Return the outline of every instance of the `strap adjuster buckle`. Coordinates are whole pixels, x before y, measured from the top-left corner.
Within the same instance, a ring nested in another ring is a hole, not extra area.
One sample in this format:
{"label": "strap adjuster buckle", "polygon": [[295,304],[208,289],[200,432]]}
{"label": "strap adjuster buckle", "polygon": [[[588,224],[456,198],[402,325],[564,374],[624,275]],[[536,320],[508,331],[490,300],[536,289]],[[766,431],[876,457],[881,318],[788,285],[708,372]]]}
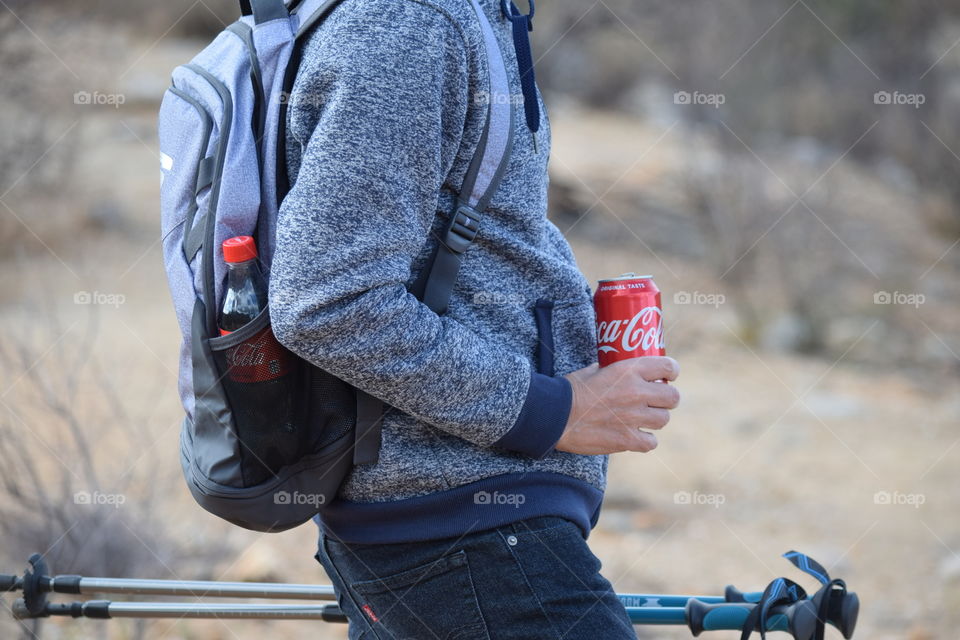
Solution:
{"label": "strap adjuster buckle", "polygon": [[454,253],[463,254],[478,234],[481,217],[472,208],[462,204],[456,211],[447,232],[444,244]]}

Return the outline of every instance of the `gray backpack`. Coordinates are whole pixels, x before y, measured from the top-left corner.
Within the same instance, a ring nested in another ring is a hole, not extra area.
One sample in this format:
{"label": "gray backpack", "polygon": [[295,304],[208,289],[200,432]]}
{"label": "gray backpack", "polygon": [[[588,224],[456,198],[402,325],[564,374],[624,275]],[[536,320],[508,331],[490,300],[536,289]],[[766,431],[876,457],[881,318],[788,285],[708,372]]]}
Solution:
{"label": "gray backpack", "polygon": [[[241,0],[241,16],[189,63],[176,68],[160,109],[162,245],[166,272],[182,336],[179,394],[186,413],[180,440],[181,464],[192,495],[204,509],[239,526],[260,531],[282,531],[306,522],[331,501],[353,465],[373,463],[378,459],[383,405],[378,400],[286,351],[271,334],[269,307],[245,327],[222,337],[216,324],[226,270],[221,247],[225,239],[241,235],[255,236],[263,272],[269,274],[279,205],[289,188],[285,168],[284,123],[299,60],[298,40],[337,6],[340,0],[295,0],[288,6],[281,0]],[[430,262],[409,289],[438,314],[444,313],[466,249],[474,239],[492,194],[496,191],[510,156],[513,118],[505,65],[491,26],[476,0],[463,0],[472,4],[483,32],[490,73],[486,123],[460,195]],[[274,365],[274,357],[293,364],[267,383],[230,375],[238,364]]]}

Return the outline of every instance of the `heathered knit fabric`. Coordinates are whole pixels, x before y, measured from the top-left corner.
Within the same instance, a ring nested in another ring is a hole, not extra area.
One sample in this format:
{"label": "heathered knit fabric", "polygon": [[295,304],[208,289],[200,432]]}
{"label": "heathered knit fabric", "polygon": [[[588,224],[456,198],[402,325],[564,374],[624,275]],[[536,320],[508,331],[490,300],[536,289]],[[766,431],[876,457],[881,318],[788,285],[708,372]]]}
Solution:
{"label": "heathered knit fabric", "polygon": [[[591,292],[564,237],[546,217],[550,129],[545,110],[535,144],[519,106],[515,111],[514,151],[504,179],[466,256],[446,314],[439,317],[407,291],[430,255],[447,220],[480,137],[486,111],[487,65],[479,22],[467,0],[344,0],[306,40],[288,111],[287,159],[292,188],[280,208],[276,249],[270,280],[271,317],[277,337],[297,354],[392,406],[384,420],[379,463],[355,467],[338,496],[345,505],[377,503],[426,504],[456,510],[441,498],[469,484],[495,481],[500,488],[547,478],[530,495],[547,496],[554,484],[578,483],[598,501],[605,484],[607,456],[582,456],[552,450],[569,412],[569,383],[559,376],[597,361]],[[509,23],[501,16],[499,0],[480,0],[503,51],[513,94],[520,101],[521,89]],[[553,299],[554,372],[538,371],[538,334],[533,308],[538,299]],[[526,515],[549,515],[552,503],[575,500],[558,489],[557,499],[524,506]]]}

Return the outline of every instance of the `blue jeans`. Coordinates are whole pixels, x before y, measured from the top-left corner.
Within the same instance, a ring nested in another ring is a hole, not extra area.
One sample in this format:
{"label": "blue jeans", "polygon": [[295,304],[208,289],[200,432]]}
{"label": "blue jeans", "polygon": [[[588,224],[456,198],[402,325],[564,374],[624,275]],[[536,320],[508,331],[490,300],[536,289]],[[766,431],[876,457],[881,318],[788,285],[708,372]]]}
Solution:
{"label": "blue jeans", "polygon": [[340,606],[350,619],[349,640],[539,640],[550,639],[579,640],[635,640],[636,636],[625,609],[608,582],[599,572],[602,564],[590,550],[578,526],[560,517],[536,517],[497,528],[436,541],[375,545],[347,544],[321,534],[317,557],[334,584]]}

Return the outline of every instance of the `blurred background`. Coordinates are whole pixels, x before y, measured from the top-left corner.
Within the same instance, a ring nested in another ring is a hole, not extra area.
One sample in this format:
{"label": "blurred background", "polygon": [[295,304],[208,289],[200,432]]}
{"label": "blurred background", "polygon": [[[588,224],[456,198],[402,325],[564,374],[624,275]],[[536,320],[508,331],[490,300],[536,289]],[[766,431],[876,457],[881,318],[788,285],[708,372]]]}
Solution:
{"label": "blurred background", "polygon": [[[611,0],[543,1],[537,6],[533,48],[554,131],[550,219],[564,231],[590,281],[628,271],[652,273],[664,294],[668,352],[681,361],[684,401],[654,454],[613,456],[603,517],[589,540],[620,592],[719,593],[727,583],[755,590],[782,574],[812,586],[777,555],[791,548],[809,553],[850,584],[863,601],[858,638],[923,640],[956,637],[960,616],[960,492],[958,486],[960,395],[960,248],[960,3],[953,0]],[[177,330],[164,277],[159,243],[157,107],[173,66],[187,61],[238,13],[233,0],[0,1],[0,459],[0,572],[20,571],[29,552],[44,552],[56,573],[155,578],[328,581],[312,557],[316,535],[311,525],[279,535],[256,535],[219,522],[194,505],[181,480],[176,445],[181,413],[176,392]],[[320,623],[52,621],[43,624],[43,638],[345,638],[345,628]],[[687,638],[684,630],[637,629],[640,638]],[[2,611],[0,636],[31,637]]]}

